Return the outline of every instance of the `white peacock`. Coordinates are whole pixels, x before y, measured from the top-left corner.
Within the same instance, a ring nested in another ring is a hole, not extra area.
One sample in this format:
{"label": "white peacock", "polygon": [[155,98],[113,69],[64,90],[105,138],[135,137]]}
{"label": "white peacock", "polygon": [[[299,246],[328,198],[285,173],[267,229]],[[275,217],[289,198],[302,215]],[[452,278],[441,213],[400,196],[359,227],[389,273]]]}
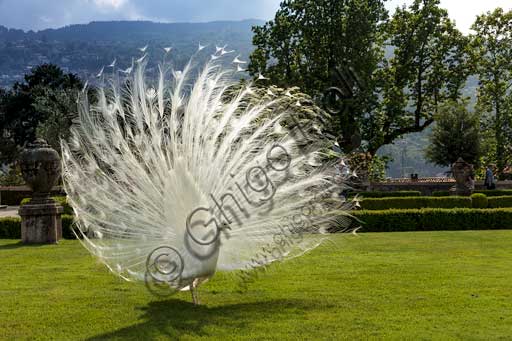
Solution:
{"label": "white peacock", "polygon": [[194,303],[199,303],[195,288],[219,271],[247,270],[299,255],[317,246],[327,237],[329,227],[349,224],[346,216],[351,203],[342,203],[334,198],[344,183],[333,178],[333,168],[324,161],[331,157],[329,142],[321,133],[321,123],[309,124],[312,115],[306,105],[296,106],[297,99],[258,87],[241,85],[233,77],[234,71],[225,69],[216,61],[210,61],[194,76],[192,61],[181,72],[169,71],[162,63],[155,87],[145,77],[146,59],[141,59],[130,78],[120,79],[113,75],[109,86],[99,86],[92,105],[84,93],[79,102],[79,117],[73,128],[70,143],[62,142],[64,184],[70,203],[76,214],[76,233],[90,252],[96,256],[113,272],[130,281],[152,281],[174,290],[191,290]]}

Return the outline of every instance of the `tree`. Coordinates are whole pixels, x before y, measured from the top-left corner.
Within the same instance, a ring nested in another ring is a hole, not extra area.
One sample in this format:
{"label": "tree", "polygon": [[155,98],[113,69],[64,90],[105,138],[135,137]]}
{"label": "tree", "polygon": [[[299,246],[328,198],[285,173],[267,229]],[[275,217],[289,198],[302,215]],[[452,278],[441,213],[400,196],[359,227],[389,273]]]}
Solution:
{"label": "tree", "polygon": [[360,118],[367,112],[371,111],[376,101],[376,95],[373,91],[372,77],[383,54],[379,33],[379,28],[387,16],[382,0],[284,0],[274,19],[261,26],[253,28],[254,33],[253,44],[257,47],[250,57],[249,71],[254,77],[261,73],[277,86],[286,87],[298,86],[304,92],[317,99],[330,87],[339,85],[332,78],[336,71],[354,70],[360,83],[367,85],[358,89],[349,112],[341,112],[339,116],[333,118],[332,132],[339,136],[342,132],[345,118],[340,116],[352,115]]}
{"label": "tree", "polygon": [[[446,10],[439,8],[439,0],[415,0],[409,8],[398,8],[389,22],[382,1],[362,0],[288,0],[283,2],[274,19],[263,26],[254,28],[255,35],[253,42],[257,48],[251,56],[250,72],[256,76],[261,72],[272,82],[281,86],[298,86],[303,91],[316,98],[332,84],[331,74],[339,68],[343,71],[352,70],[361,85],[349,100],[351,110],[333,117],[331,132],[339,136],[344,133],[344,126],[348,124],[347,116],[354,117],[357,128],[365,141],[363,148],[372,155],[381,147],[408,133],[421,131],[431,124],[438,107],[447,99],[457,99],[468,75],[467,65],[467,41],[449,18]],[[392,56],[384,57],[383,41],[388,44],[388,51]]]}
{"label": "tree", "polygon": [[[0,102],[0,124],[3,128],[2,136],[6,142],[0,146],[0,153],[5,163],[14,162],[13,145],[16,150],[35,139],[37,127],[48,118],[51,110],[58,108],[62,111],[76,111],[76,105],[69,104],[77,97],[70,97],[55,95],[61,91],[68,92],[69,96],[83,87],[81,80],[73,74],[63,72],[59,67],[49,64],[43,64],[33,69],[30,74],[26,75],[23,82],[14,84],[13,88],[5,94]],[[35,104],[45,102],[46,107]]]}
{"label": "tree", "polygon": [[477,165],[481,155],[480,140],[481,142],[480,129],[480,118],[478,114],[468,112],[466,102],[459,102],[454,100],[450,100],[443,104],[435,118],[436,122],[430,137],[430,144],[426,151],[426,156],[429,161],[441,166],[448,166],[454,163],[459,157],[463,158],[466,162]]}
{"label": "tree", "polygon": [[478,92],[478,109],[483,113],[490,124],[489,128],[493,130],[496,146],[496,155],[497,175],[502,179],[507,159],[506,148],[512,144],[512,97],[511,93],[512,81],[512,11],[505,13],[500,7],[493,11],[477,17],[472,29],[475,33],[471,38],[471,43],[475,68],[480,81]]}
{"label": "tree", "polygon": [[389,144],[405,134],[422,131],[432,123],[440,105],[447,100],[455,100],[461,97],[461,90],[468,76],[467,61],[467,39],[456,28],[454,23],[449,19],[447,11],[439,7],[439,0],[415,0],[409,8],[398,8],[392,18],[386,25],[385,30],[387,43],[393,50],[393,56],[389,59],[385,60],[376,75],[378,87],[377,91],[382,97],[379,108],[365,119],[365,131],[369,142],[368,151],[373,154],[383,145]]}
{"label": "tree", "polygon": [[6,120],[5,117],[6,117],[5,108],[7,102],[10,95],[10,93],[2,88],[0,88],[0,151],[0,167],[5,164],[10,163],[9,160],[12,160],[17,153],[17,146],[11,138],[10,133],[5,124]]}
{"label": "tree", "polygon": [[63,89],[59,89],[45,88],[43,92],[35,98],[34,105],[34,109],[41,113],[46,119],[38,124],[36,131],[36,136],[45,139],[55,150],[60,150],[60,139],[68,140],[70,136],[70,129],[74,120],[78,115],[78,108],[76,102],[79,90],[71,88]]}

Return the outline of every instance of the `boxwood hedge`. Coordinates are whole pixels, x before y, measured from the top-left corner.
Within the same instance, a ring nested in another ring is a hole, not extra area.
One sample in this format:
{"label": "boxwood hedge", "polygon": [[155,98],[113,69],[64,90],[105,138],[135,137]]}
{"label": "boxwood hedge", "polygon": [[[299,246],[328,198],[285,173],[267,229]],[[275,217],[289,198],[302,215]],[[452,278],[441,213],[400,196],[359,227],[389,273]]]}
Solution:
{"label": "boxwood hedge", "polygon": [[512,207],[512,196],[488,197],[481,193],[477,193],[469,197],[454,196],[446,197],[409,197],[387,198],[363,198],[360,202],[362,209],[369,210],[403,209],[437,208],[478,208],[482,209],[489,208],[501,208]]}
{"label": "boxwood hedge", "polygon": [[0,239],[21,239],[21,219],[18,217],[2,217],[0,220]]}
{"label": "boxwood hedge", "polygon": [[503,208],[512,207],[512,196],[496,196],[494,197],[488,197],[488,207],[491,208]]}
{"label": "boxwood hedge", "polygon": [[[21,218],[17,217],[2,217],[0,220],[0,239],[21,239]],[[68,239],[76,239],[74,232],[73,234],[72,226],[74,221],[74,217],[70,215],[62,215],[62,230],[63,238]]]}
{"label": "boxwood hedge", "polygon": [[[512,190],[475,190],[474,193],[479,193],[484,194],[488,197],[501,196],[511,196],[512,194]],[[444,196],[450,196],[450,192],[448,191],[433,191],[431,195],[437,197]]]}
{"label": "boxwood hedge", "polygon": [[409,197],[420,196],[422,192],[418,191],[391,191],[387,192],[381,191],[373,191],[369,192],[357,192],[351,193],[351,196],[355,196],[356,194],[364,198],[374,198],[395,197]]}
{"label": "boxwood hedge", "polygon": [[[14,206],[19,205],[23,199],[28,197],[32,194],[31,190],[27,188],[23,188],[24,186],[19,187],[11,187],[7,188],[7,187],[0,188],[1,204],[6,205]],[[59,189],[60,188],[55,188],[51,191],[52,196],[61,196],[66,194]]]}
{"label": "boxwood hedge", "polygon": [[470,197],[461,197],[453,196],[451,197],[407,197],[385,198],[371,198],[363,199],[360,203],[362,209],[367,210],[405,209],[436,208],[472,208],[472,201]]}
{"label": "boxwood hedge", "polygon": [[[386,210],[370,210],[354,211],[353,214],[361,226],[360,232],[382,232],[407,231],[463,230],[512,229],[512,208],[479,209],[465,208],[446,209],[434,208],[425,208],[423,209],[416,209],[398,210],[394,209]],[[20,218],[6,217],[8,218],[0,218],[0,239],[21,239],[21,222]],[[62,215],[63,238],[68,239],[75,239],[72,226],[74,220],[73,216]]]}
{"label": "boxwood hedge", "polygon": [[446,230],[477,230],[500,229],[512,229],[512,208],[482,209],[459,208],[455,209],[437,209],[427,208],[425,209],[395,210],[365,211],[358,211],[354,212],[354,216],[361,221],[361,227],[360,232],[380,232],[403,231],[423,231]]}
{"label": "boxwood hedge", "polygon": [[[488,199],[486,195],[481,193],[473,193],[470,198],[471,198],[473,208],[487,208],[488,206]],[[443,198],[446,199],[448,198]]]}

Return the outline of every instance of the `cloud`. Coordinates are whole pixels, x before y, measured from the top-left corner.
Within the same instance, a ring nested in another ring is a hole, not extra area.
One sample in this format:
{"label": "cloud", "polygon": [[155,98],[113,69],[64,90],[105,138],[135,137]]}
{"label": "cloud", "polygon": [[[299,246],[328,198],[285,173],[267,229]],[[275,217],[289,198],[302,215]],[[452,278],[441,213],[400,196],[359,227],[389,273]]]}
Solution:
{"label": "cloud", "polygon": [[125,0],[94,0],[94,3],[100,8],[109,8],[118,9],[124,5],[127,1]]}
{"label": "cloud", "polygon": [[0,24],[12,28],[31,29],[38,30],[48,28],[54,28],[72,24],[87,23],[91,21],[110,20],[152,20],[168,22],[188,22],[226,20],[238,20],[250,18],[263,19],[271,19],[279,6],[280,0],[217,0],[213,1],[205,0],[114,0],[47,0],[43,1],[37,0],[0,0]]}
{"label": "cloud", "polygon": [[217,0],[213,1],[197,0],[155,0],[151,1],[137,1],[137,7],[140,12],[148,17],[154,17],[167,18],[167,21],[194,21],[235,20],[239,20],[251,18],[260,19],[269,19],[273,17],[279,6],[280,0]]}

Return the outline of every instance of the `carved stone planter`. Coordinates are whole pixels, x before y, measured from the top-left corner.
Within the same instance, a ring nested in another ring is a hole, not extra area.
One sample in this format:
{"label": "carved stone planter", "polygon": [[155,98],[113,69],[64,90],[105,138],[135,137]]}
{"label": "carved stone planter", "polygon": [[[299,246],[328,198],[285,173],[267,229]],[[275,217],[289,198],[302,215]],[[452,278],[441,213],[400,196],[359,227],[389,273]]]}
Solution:
{"label": "carved stone planter", "polygon": [[64,209],[54,201],[50,196],[50,192],[61,174],[60,158],[57,152],[53,149],[43,139],[38,139],[27,147],[21,154],[19,162],[23,177],[27,184],[33,191],[32,201],[20,207],[19,214],[22,219],[21,230],[22,242],[27,243],[57,243],[62,236],[62,230],[61,215]]}

